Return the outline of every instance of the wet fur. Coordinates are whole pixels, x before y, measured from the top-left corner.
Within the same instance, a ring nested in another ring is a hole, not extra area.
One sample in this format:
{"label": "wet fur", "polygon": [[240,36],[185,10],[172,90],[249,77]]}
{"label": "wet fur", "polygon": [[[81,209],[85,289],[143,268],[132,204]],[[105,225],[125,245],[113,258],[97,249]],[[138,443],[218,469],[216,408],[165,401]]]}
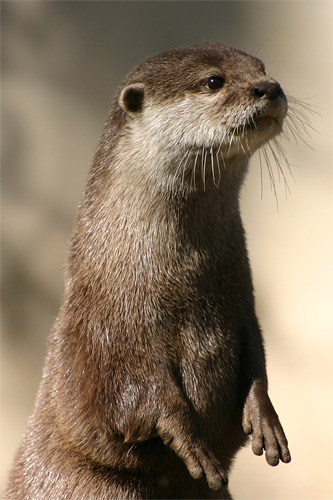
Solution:
{"label": "wet fur", "polygon": [[[267,461],[272,465],[290,460],[286,439],[268,396],[263,341],[255,312],[252,282],[239,206],[239,191],[246,173],[249,155],[281,130],[256,130],[256,116],[265,111],[265,103],[255,101],[249,94],[255,83],[269,80],[260,61],[242,52],[217,44],[171,51],[153,57],[130,73],[116,96],[95,156],[70,246],[63,303],[49,342],[49,350],[35,408],[13,466],[5,496],[6,500],[104,500],[114,498],[230,498],[226,477],[236,453],[252,432],[254,453],[261,454],[265,445]],[[209,92],[204,84],[208,73],[215,72],[222,71],[226,82],[221,94]],[[281,100],[281,124],[286,110]]]}

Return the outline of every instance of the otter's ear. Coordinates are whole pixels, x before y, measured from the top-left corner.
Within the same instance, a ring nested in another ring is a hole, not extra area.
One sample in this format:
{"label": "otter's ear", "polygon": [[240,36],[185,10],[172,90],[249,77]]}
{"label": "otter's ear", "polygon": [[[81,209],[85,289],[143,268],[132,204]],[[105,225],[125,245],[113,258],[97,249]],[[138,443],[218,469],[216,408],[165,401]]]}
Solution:
{"label": "otter's ear", "polygon": [[137,84],[132,84],[127,86],[122,90],[118,101],[121,108],[127,113],[132,114],[136,114],[142,111],[144,96],[144,85],[140,83],[135,83]]}

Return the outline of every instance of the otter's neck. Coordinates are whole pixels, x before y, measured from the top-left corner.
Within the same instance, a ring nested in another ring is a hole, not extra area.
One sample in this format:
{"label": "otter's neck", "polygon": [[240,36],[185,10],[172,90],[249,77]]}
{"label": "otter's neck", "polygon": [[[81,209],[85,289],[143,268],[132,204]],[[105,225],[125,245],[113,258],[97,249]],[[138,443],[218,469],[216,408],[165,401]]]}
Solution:
{"label": "otter's neck", "polygon": [[[154,254],[163,254],[164,259],[168,254],[176,253],[184,247],[199,247],[215,240],[214,251],[218,252],[220,247],[224,247],[233,227],[241,227],[239,208],[239,192],[246,172],[247,160],[236,158],[220,160],[219,178],[217,180],[217,169],[214,177],[211,157],[206,158],[205,170],[202,168],[203,160],[200,155],[189,158],[183,171],[181,168],[181,157],[175,155],[171,152],[147,150],[145,154],[132,146],[126,151],[124,147],[121,154],[116,152],[113,160],[109,167],[101,169],[97,162],[93,167],[81,209],[73,241],[74,251],[85,247],[84,264],[85,269],[103,269],[104,264],[108,267],[117,260],[131,257],[131,263],[134,255],[150,257]],[[82,239],[86,239],[85,245],[74,244]],[[196,179],[194,184],[193,171],[196,167]]]}
{"label": "otter's neck", "polygon": [[218,151],[211,149],[199,148],[175,151],[173,148],[157,147],[155,143],[134,134],[129,134],[121,139],[110,155],[108,163],[103,157],[103,164],[97,154],[85,195],[92,205],[96,196],[98,205],[102,199],[106,202],[117,199],[122,200],[122,208],[124,212],[131,208],[142,213],[146,210],[146,217],[151,213],[152,206],[168,213],[174,208],[178,211],[181,206],[188,211],[191,205],[195,211],[195,203],[199,204],[201,210],[209,210],[218,204],[223,204],[223,213],[234,212],[238,204],[239,193],[247,170],[248,159],[243,152],[229,158],[229,152]]}

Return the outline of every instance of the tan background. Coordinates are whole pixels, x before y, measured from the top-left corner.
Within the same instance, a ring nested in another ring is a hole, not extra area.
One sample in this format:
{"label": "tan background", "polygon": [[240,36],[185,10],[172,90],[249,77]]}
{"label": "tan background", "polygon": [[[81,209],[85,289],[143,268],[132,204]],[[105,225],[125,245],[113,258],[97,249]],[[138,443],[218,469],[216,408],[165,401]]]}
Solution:
{"label": "tan background", "polygon": [[2,204],[3,303],[2,308],[2,456],[0,481],[2,485],[32,406],[40,377],[46,338],[57,312],[63,286],[62,279],[66,245],[94,149],[117,84],[131,67],[146,56],[166,48],[216,39],[257,54],[265,61],[268,73],[277,78],[287,92],[315,106],[320,114],[311,118],[316,130],[307,139],[313,150],[301,143],[285,142],[295,179],[288,177],[292,194],[286,201],[283,186],[278,186],[279,213],[266,174],[261,201],[259,160],[254,157],[243,195],[243,211],[254,275],[258,313],[265,332],[271,395],[289,438],[293,459],[291,464],[271,468],[247,449],[239,453],[230,479],[231,489],[236,499],[332,499],[332,297],[332,163],[331,150],[332,128],[332,11],[332,2],[32,2],[4,1],[2,5]]}

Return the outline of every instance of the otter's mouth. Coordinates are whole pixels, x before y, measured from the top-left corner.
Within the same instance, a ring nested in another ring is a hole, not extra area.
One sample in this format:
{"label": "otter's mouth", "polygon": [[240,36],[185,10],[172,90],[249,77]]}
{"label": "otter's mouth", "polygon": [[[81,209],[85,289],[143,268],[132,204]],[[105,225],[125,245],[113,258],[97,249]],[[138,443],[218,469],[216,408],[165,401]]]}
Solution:
{"label": "otter's mouth", "polygon": [[254,109],[252,113],[245,117],[242,123],[232,129],[232,137],[238,142],[242,143],[244,148],[250,148],[252,152],[269,140],[281,133],[283,121],[286,114],[280,106],[270,106],[263,109]]}
{"label": "otter's mouth", "polygon": [[279,113],[270,111],[266,111],[264,112],[257,112],[253,114],[245,119],[243,124],[233,127],[232,131],[234,136],[243,136],[249,133],[258,133],[266,131],[272,128],[272,132],[277,133],[282,129],[283,116]]}

